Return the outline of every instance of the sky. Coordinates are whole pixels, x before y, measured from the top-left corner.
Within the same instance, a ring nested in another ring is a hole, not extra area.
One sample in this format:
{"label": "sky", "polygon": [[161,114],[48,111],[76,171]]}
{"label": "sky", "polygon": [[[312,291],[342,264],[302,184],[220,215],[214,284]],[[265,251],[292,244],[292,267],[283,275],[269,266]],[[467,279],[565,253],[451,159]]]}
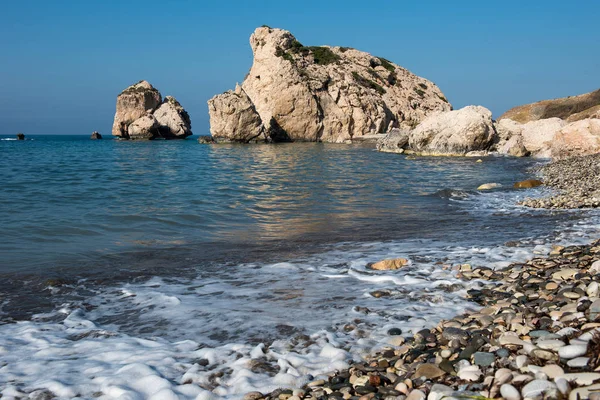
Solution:
{"label": "sky", "polygon": [[261,1],[185,1],[122,0],[86,1],[0,1],[0,134],[88,134],[96,130],[103,134],[110,134],[117,96],[124,88],[142,79],[149,80],[162,94],[175,96],[191,115],[194,134],[209,134],[207,99],[232,88],[245,77],[253,61],[248,39],[255,28],[264,25],[290,30],[304,45],[327,45],[353,47],[388,59],[437,84],[455,108],[473,104],[488,107],[496,117],[513,106],[540,100],[584,93],[600,88],[600,0],[563,1],[546,0],[462,1],[357,1],[353,0]]}

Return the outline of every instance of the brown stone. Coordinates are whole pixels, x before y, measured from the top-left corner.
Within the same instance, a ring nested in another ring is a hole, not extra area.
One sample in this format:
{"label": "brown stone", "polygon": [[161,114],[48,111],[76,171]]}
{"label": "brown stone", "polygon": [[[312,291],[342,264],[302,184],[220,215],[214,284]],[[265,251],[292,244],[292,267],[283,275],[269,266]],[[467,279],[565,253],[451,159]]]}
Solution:
{"label": "brown stone", "polygon": [[522,181],[518,182],[513,185],[514,188],[534,188],[543,185],[543,182],[539,180],[535,179],[529,179]]}
{"label": "brown stone", "polygon": [[383,271],[386,270],[396,270],[401,268],[408,264],[408,260],[403,258],[398,258],[396,259],[388,259],[384,260],[374,263],[369,266],[370,269]]}
{"label": "brown stone", "polygon": [[428,363],[424,364],[421,364],[417,369],[413,378],[417,379],[423,377],[430,379],[434,379],[442,376],[446,374],[443,370],[433,364]]}

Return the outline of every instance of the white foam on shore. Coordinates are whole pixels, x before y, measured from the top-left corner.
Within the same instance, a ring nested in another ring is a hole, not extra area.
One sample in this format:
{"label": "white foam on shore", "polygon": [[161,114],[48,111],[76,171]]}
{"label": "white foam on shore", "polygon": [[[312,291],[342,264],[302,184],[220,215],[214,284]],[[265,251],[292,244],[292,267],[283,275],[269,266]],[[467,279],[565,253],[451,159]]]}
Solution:
{"label": "white foam on shore", "polygon": [[[591,212],[589,217],[565,223],[546,237],[525,239],[508,246],[474,246],[419,240],[341,244],[312,257],[269,264],[246,264],[199,272],[195,279],[171,278],[167,279],[153,278],[146,282],[108,287],[86,287],[96,294],[85,299],[85,304],[68,303],[52,313],[37,316],[30,321],[0,326],[0,394],[5,398],[27,397],[31,392],[47,390],[59,398],[138,399],[195,399],[238,398],[251,391],[269,392],[279,387],[299,387],[314,377],[347,367],[355,359],[389,345],[389,328],[399,328],[407,335],[477,306],[465,301],[466,291],[479,283],[458,281],[449,266],[466,263],[500,269],[512,262],[522,262],[533,256],[546,254],[553,243],[572,244],[586,243],[600,234],[597,214]],[[477,212],[499,212],[496,202],[503,205],[512,194],[492,193],[471,196],[458,202],[472,202],[467,208]],[[394,257],[406,257],[411,263],[399,271],[372,271],[366,267],[368,263]],[[504,206],[500,212],[520,214],[519,206]],[[376,290],[387,292],[387,296],[376,298],[370,294]]]}

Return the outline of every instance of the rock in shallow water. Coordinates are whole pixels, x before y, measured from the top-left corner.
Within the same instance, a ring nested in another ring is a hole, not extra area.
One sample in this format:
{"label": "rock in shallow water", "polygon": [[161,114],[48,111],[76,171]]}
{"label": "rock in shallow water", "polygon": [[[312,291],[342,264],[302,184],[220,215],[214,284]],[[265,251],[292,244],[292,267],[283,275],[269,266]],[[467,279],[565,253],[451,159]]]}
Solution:
{"label": "rock in shallow water", "polygon": [[368,265],[369,268],[375,270],[383,271],[400,269],[408,264],[408,260],[403,258],[397,258],[395,259],[388,259],[384,260]]}

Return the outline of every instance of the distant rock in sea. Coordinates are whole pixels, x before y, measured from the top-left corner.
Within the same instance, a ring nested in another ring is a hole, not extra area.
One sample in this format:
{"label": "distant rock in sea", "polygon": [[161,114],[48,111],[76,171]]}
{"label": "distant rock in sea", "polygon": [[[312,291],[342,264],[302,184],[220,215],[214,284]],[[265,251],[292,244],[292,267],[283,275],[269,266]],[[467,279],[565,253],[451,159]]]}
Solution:
{"label": "distant rock in sea", "polygon": [[94,140],[98,140],[102,139],[102,135],[99,132],[95,131],[91,134],[91,135],[90,139]]}
{"label": "distant rock in sea", "polygon": [[18,140],[25,140],[25,135],[23,133],[19,133],[16,135],[17,139]]}
{"label": "distant rock in sea", "polygon": [[163,100],[159,91],[146,81],[141,81],[124,89],[117,98],[116,112],[113,123],[112,134],[123,139],[143,139],[150,140],[159,138],[170,139],[183,139],[192,134],[190,116],[174,97],[168,96]]}
{"label": "distant rock in sea", "polygon": [[252,68],[242,84],[231,91],[216,96],[208,101],[212,137],[218,141],[248,142],[317,141],[342,143],[365,135],[388,132],[393,128],[412,128],[433,112],[451,111],[452,107],[438,87],[434,84],[383,58],[350,48],[325,46],[311,47],[304,46],[288,31],[266,27],[256,29],[249,39],[254,56]]}

